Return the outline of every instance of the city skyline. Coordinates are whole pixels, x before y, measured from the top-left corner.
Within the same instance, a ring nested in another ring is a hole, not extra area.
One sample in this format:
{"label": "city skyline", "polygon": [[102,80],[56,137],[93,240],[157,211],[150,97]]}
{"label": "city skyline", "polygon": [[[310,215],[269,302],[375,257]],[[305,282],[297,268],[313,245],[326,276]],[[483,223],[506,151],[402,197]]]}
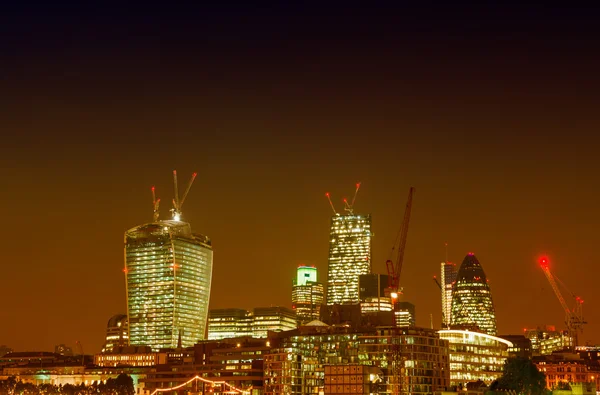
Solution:
{"label": "city skyline", "polygon": [[5,224],[0,232],[7,245],[3,262],[3,317],[17,324],[0,326],[0,343],[19,351],[52,350],[57,343],[74,347],[77,339],[88,354],[100,350],[106,336],[106,323],[114,314],[126,312],[122,235],[134,225],[152,221],[151,185],[155,185],[164,219],[172,192],[170,171],[199,172],[181,219],[213,241],[214,265],[210,308],[290,306],[290,280],[299,264],[314,265],[326,281],[331,209],[324,194],[328,191],[339,208],[358,182],[363,182],[354,210],[372,215],[372,272],[386,274],[385,264],[402,220],[407,188],[416,188],[401,281],[407,299],[418,309],[417,325],[428,328],[430,312],[437,328],[441,323],[440,292],[431,279],[446,258],[444,243],[448,242],[448,260],[458,262],[471,250],[483,262],[493,293],[499,335],[548,324],[563,328],[564,313],[537,261],[541,255],[549,256],[552,272],[585,301],[583,312],[588,323],[579,342],[600,343],[600,297],[595,291],[600,269],[595,265],[597,225],[600,221],[597,152],[598,56],[595,50],[596,18],[581,11],[557,9],[464,9],[457,5],[442,9],[349,7],[344,9],[289,7],[274,10],[198,9],[180,13],[144,8],[120,19],[109,9],[22,9],[15,3],[0,42],[5,57],[0,80],[4,155],[0,159]]}

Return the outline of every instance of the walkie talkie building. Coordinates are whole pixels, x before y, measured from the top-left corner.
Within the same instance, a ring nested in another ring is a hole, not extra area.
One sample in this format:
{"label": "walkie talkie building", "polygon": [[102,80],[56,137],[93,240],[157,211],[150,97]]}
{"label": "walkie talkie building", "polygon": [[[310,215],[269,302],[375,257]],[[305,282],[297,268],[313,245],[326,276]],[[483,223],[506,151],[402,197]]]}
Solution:
{"label": "walkie talkie building", "polygon": [[154,350],[177,347],[180,339],[182,347],[193,346],[196,342],[205,338],[212,275],[213,253],[210,238],[192,233],[190,224],[174,220],[165,220],[134,227],[125,233],[125,266],[129,331],[129,341],[131,345],[149,345]]}

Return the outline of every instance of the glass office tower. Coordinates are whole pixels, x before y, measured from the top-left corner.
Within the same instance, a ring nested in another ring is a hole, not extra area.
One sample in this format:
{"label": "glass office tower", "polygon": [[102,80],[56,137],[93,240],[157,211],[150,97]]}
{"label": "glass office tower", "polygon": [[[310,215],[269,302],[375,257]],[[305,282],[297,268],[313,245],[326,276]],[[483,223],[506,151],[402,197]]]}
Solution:
{"label": "glass office tower", "polygon": [[168,220],[142,225],[129,230],[125,234],[125,265],[130,345],[150,345],[154,351],[164,348],[176,348],[180,339],[183,347],[193,346],[197,341],[204,339],[207,319],[212,275],[213,255],[210,238],[192,233],[190,224],[180,221]]}
{"label": "glass office tower", "polygon": [[322,284],[317,281],[317,270],[315,267],[303,266],[298,267],[296,277],[293,282],[292,291],[292,307],[295,312],[299,325],[320,319],[321,306],[324,302],[324,289]]}
{"label": "glass office tower", "polygon": [[359,292],[359,274],[369,274],[371,270],[371,215],[340,215],[332,216],[330,232],[330,245],[328,265],[328,276],[327,305],[340,304],[356,304],[360,303]]}
{"label": "glass office tower", "polygon": [[462,328],[476,327],[484,333],[494,336],[496,335],[496,326],[495,311],[490,288],[485,274],[477,258],[470,252],[463,261],[458,271],[452,294],[451,327]]}
{"label": "glass office tower", "polygon": [[452,321],[452,297],[453,287],[456,280],[457,273],[455,264],[450,262],[441,262],[441,299],[443,319],[442,320],[442,327],[446,329]]}

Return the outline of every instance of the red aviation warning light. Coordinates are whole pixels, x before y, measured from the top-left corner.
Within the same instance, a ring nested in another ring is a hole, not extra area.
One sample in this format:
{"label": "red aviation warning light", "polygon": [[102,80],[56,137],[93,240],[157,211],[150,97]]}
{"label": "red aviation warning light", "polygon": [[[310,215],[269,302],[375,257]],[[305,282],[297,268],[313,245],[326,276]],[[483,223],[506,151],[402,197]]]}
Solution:
{"label": "red aviation warning light", "polygon": [[549,265],[549,261],[547,257],[546,256],[542,256],[539,261],[542,268],[543,269],[548,269]]}

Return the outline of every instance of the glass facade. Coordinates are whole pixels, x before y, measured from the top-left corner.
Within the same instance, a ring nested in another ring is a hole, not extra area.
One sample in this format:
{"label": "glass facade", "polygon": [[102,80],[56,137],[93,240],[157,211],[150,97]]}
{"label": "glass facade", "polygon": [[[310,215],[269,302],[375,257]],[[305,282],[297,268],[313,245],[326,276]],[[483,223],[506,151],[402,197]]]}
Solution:
{"label": "glass facade", "polygon": [[320,319],[321,306],[324,302],[324,292],[323,285],[319,283],[309,281],[302,285],[294,285],[292,292],[292,305],[293,309],[296,313],[298,324],[303,324],[311,321]]}
{"label": "glass facade", "polygon": [[447,327],[452,321],[452,296],[453,288],[457,275],[456,266],[454,263],[446,262],[442,262],[441,265],[441,300],[443,317],[442,327]]}
{"label": "glass facade", "polygon": [[208,312],[213,262],[213,254],[210,240],[206,237],[191,233],[190,224],[178,221],[160,221],[133,228],[125,233],[125,265],[130,345],[149,345],[155,352],[160,349],[177,347],[179,338],[183,347],[193,346],[197,341],[204,339]]}
{"label": "glass facade", "polygon": [[438,332],[441,338],[449,341],[450,369],[450,385],[462,388],[466,388],[466,383],[481,380],[487,385],[502,376],[503,367],[508,355],[508,348],[514,346],[510,341],[494,336],[482,333],[464,330],[442,330]]}
{"label": "glass facade", "polygon": [[129,345],[129,335],[128,326],[127,315],[123,314],[117,314],[109,319],[107,326],[106,340],[101,352],[112,352],[115,347],[123,347]]}
{"label": "glass facade", "polygon": [[252,333],[253,337],[258,338],[263,338],[267,337],[268,331],[279,332],[294,329],[297,327],[296,315],[294,311],[284,307],[264,307],[262,308],[255,308],[253,312]]}
{"label": "glass facade", "polygon": [[252,336],[252,322],[253,318],[251,313],[243,309],[235,309],[211,309],[209,313],[208,324],[208,340],[216,340],[246,336]]}
{"label": "glass facade", "polygon": [[[264,377],[265,381],[264,394],[310,394],[327,393],[335,385],[337,393],[353,393],[345,389],[347,385],[356,386],[358,393],[379,393],[428,394],[449,389],[448,342],[440,339],[435,331],[423,328],[405,329],[382,327],[354,333],[346,332],[341,328],[327,327],[303,328],[288,334],[280,334],[270,342],[277,345],[265,356]],[[362,374],[365,370],[369,372],[369,380]],[[345,387],[341,392],[339,386]]]}
{"label": "glass facade", "polygon": [[452,294],[451,327],[458,328],[465,328],[476,327],[483,332],[493,336],[497,334],[496,326],[495,311],[490,288],[485,274],[477,258],[470,252],[463,261],[458,271]]}
{"label": "glass facade", "polygon": [[340,304],[356,304],[360,303],[359,292],[359,275],[371,273],[371,215],[334,215],[331,221],[329,258],[328,262],[327,305]]}

